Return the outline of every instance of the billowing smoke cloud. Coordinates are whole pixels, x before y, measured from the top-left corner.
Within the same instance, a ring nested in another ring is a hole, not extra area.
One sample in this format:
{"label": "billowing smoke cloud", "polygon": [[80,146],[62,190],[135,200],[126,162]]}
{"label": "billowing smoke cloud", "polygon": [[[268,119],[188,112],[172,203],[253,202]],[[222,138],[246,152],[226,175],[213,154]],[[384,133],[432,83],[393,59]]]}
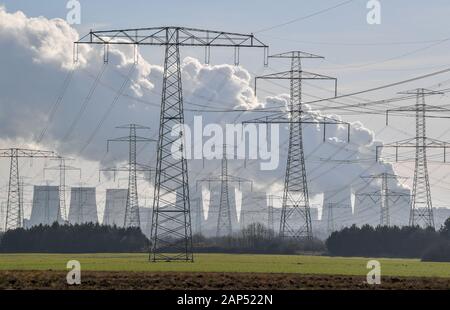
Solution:
{"label": "billowing smoke cloud", "polygon": [[[102,50],[85,46],[80,46],[78,63],[71,78],[70,73],[73,68],[73,43],[80,35],[62,19],[30,18],[20,12],[10,13],[0,6],[0,49],[2,53],[0,60],[0,138],[2,146],[27,143],[54,150],[64,155],[80,158],[106,166],[125,161],[128,155],[126,144],[114,145],[110,154],[106,154],[106,139],[126,135],[126,131],[114,130],[115,126],[130,123],[136,123],[152,127],[150,131],[139,134],[155,138],[158,131],[162,72],[161,66],[150,64],[140,54],[138,63],[134,65],[134,51],[130,48],[111,47],[108,66],[104,66]],[[183,60],[183,83],[187,123],[192,122],[194,115],[204,115],[204,125],[211,123],[232,123],[262,115],[258,113],[203,113],[202,110],[251,109],[257,107],[278,107],[287,105],[288,95],[282,95],[257,99],[252,90],[250,73],[243,68],[226,65],[207,66],[192,58],[188,57]],[[328,188],[337,188],[352,184],[360,184],[359,175],[393,170],[391,166],[375,163],[374,152],[376,141],[373,133],[358,122],[351,125],[351,144],[346,143],[347,131],[345,126],[331,126],[327,128],[327,142],[322,142],[323,129],[319,126],[311,125],[305,126],[305,151],[308,161],[307,171],[312,193],[319,193]],[[256,189],[270,188],[273,192],[281,189],[284,177],[288,133],[286,126],[282,126],[279,137],[282,144],[280,166],[275,171],[261,171],[258,164],[249,161],[245,170],[243,161],[229,162],[231,173],[254,180]],[[191,179],[217,172],[219,161],[204,164],[201,160],[190,161]],[[140,154],[140,162],[154,164],[156,150],[154,144],[144,148]],[[354,164],[324,163],[323,159],[354,161]],[[308,111],[309,115],[318,118],[322,116],[319,111]],[[98,78],[97,87],[93,88]]]}

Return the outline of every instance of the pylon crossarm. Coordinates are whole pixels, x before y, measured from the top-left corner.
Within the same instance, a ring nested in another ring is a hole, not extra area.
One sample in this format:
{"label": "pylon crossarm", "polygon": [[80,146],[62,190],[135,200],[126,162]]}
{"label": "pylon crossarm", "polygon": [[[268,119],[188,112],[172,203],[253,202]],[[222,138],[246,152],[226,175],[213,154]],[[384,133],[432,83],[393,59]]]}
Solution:
{"label": "pylon crossarm", "polygon": [[139,45],[160,46],[176,46],[205,47],[205,62],[209,64],[210,58],[210,47],[234,47],[234,61],[235,65],[239,65],[239,58],[240,48],[264,48],[264,65],[268,66],[268,46],[263,43],[252,34],[244,34],[180,27],[154,27],[152,28],[145,28],[114,30],[98,31],[91,31],[80,39],[74,43],[74,61],[78,62],[78,45],[83,44],[104,45],[104,61],[108,62],[109,45],[133,45],[135,49],[134,54],[135,62],[137,62],[137,48]]}
{"label": "pylon crossarm", "polygon": [[[410,106],[402,107],[391,109],[386,110],[386,126],[390,125],[389,124],[389,114],[393,112],[416,112],[419,108],[423,112],[436,112],[441,113],[446,112],[450,112],[450,109],[445,108],[437,106],[425,105],[418,107],[417,105],[412,105]],[[445,119],[450,118],[449,114],[445,115],[424,115],[424,117],[429,118],[438,118]]]}
{"label": "pylon crossarm", "polygon": [[263,43],[253,35],[200,29],[182,27],[171,26],[167,27],[157,27],[113,30],[97,31],[91,31],[74,43],[81,44],[127,44],[164,46],[172,44],[167,39],[167,31],[175,31],[178,35],[178,41],[180,46],[215,46],[232,47],[236,46],[243,47],[256,47],[267,48],[268,46]]}
{"label": "pylon crossarm", "polygon": [[[128,165],[123,165],[125,166],[115,167],[105,168],[99,169],[99,172],[129,172],[130,168],[130,166]],[[136,163],[136,167],[135,171],[142,172],[153,172],[155,169],[152,167],[147,165],[141,164]]]}
{"label": "pylon crossarm", "polygon": [[224,181],[224,179],[225,177],[229,184],[230,183],[232,182],[235,183],[243,183],[248,182],[246,183],[251,183],[254,181],[247,179],[238,177],[230,175],[224,175],[224,178],[220,177],[216,177],[204,179],[197,180],[197,185],[200,183],[209,183],[220,182]]}
{"label": "pylon crossarm", "polygon": [[290,52],[285,52],[277,54],[270,55],[269,58],[285,58],[289,59],[296,58],[307,58],[324,59],[324,57],[322,56],[317,55],[301,51],[288,51]]}
{"label": "pylon crossarm", "polygon": [[126,124],[128,125],[124,125],[116,126],[117,129],[126,129],[135,128],[137,130],[149,130],[152,128],[150,127],[137,124]]}
{"label": "pylon crossarm", "polygon": [[376,203],[380,201],[380,199],[384,196],[380,193],[359,193],[355,195],[358,200],[359,201],[361,202],[365,200],[365,198],[367,198],[371,199],[372,202]]}
{"label": "pylon crossarm", "polygon": [[424,137],[417,137],[413,138],[382,145],[376,145],[376,162],[380,159],[379,153],[379,149],[392,148],[396,149],[396,153],[395,158],[398,163],[398,148],[417,148],[417,142],[420,138],[420,147],[426,148],[439,149],[443,149],[444,163],[446,162],[446,149],[450,147],[450,143],[448,142],[442,141],[435,139]]}
{"label": "pylon crossarm", "polygon": [[266,75],[260,76],[255,77],[255,79],[284,79],[293,80],[292,75],[295,73],[300,73],[299,77],[293,79],[300,80],[337,80],[337,78],[316,73],[314,73],[306,71],[301,70],[303,71],[296,72],[292,70],[281,72]]}
{"label": "pylon crossarm", "polygon": [[257,90],[257,80],[274,80],[272,79],[279,80],[295,80],[299,81],[306,80],[334,80],[335,96],[336,98],[337,94],[337,78],[301,70],[301,71],[288,70],[288,71],[279,72],[271,74],[260,76],[255,77],[254,82],[254,91],[256,96]]}
{"label": "pylon crossarm", "polygon": [[56,153],[52,151],[45,151],[39,150],[25,149],[14,148],[10,149],[0,149],[0,157],[11,157],[13,151],[16,152],[15,156],[18,157],[42,158],[60,158],[60,156]]}
{"label": "pylon crossarm", "polygon": [[290,122],[287,116],[287,112],[282,112],[274,114],[273,114],[249,120],[243,121],[242,124],[250,124],[252,123],[257,124],[261,124],[280,123],[288,123]]}
{"label": "pylon crossarm", "polygon": [[78,171],[80,179],[81,179],[81,172],[82,174],[81,168],[73,167],[74,166],[59,165],[61,166],[46,167],[43,169],[44,173],[44,179],[45,177],[45,172],[49,170],[52,171]]}

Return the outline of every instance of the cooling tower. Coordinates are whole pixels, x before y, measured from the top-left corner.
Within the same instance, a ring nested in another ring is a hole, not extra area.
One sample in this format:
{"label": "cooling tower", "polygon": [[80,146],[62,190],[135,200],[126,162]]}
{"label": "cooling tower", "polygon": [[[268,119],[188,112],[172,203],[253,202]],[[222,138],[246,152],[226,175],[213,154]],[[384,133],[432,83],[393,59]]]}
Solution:
{"label": "cooling tower", "polygon": [[106,189],[106,198],[104,215],[103,220],[103,225],[122,227],[124,226],[125,214],[126,205],[128,190],[126,189]]}
{"label": "cooling tower", "polygon": [[27,224],[28,227],[37,226],[41,224],[44,225],[51,225],[55,222],[62,223],[63,221],[59,213],[60,204],[59,191],[59,186],[34,186],[33,201],[31,215],[30,219]]}
{"label": "cooling tower", "polygon": [[71,187],[71,197],[70,202],[69,217],[68,219],[70,224],[94,223],[98,222],[97,208],[96,203],[96,188],[80,187]]}
{"label": "cooling tower", "polygon": [[268,215],[267,196],[265,192],[257,192],[243,191],[242,196],[242,200],[240,218],[240,228],[242,229],[254,223],[260,223],[267,227],[268,219]]}
{"label": "cooling tower", "polygon": [[219,208],[220,192],[220,186],[211,186],[210,191],[208,214],[204,227],[202,227],[202,232],[204,236],[211,237],[215,237],[217,232],[218,212]]}
{"label": "cooling tower", "polygon": [[[324,192],[323,199],[323,210],[327,210],[327,206],[332,205],[333,209],[334,227],[339,230],[344,227],[352,224],[353,220],[352,218],[353,216],[351,199],[352,195],[351,187],[346,187],[337,190],[329,191]],[[322,224],[327,222],[328,218],[327,216],[327,212],[324,212],[322,216]]]}
{"label": "cooling tower", "polygon": [[434,214],[435,227],[437,230],[440,229],[447,219],[450,218],[450,209],[446,208],[434,208],[433,212]]}
{"label": "cooling tower", "polygon": [[140,216],[140,227],[143,234],[148,238],[150,238],[151,234],[152,212],[152,208],[141,207],[139,208]]}
{"label": "cooling tower", "polygon": [[202,234],[203,227],[204,223],[204,219],[203,204],[202,194],[203,193],[192,190],[190,190],[190,197],[191,201],[190,205],[191,215],[191,219],[192,233],[195,234]]}

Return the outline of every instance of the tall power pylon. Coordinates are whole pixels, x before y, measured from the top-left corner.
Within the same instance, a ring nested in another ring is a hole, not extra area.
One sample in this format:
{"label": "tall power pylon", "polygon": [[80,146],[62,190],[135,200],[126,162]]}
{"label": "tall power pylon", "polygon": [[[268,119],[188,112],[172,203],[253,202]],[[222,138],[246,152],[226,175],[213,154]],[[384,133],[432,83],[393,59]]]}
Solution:
{"label": "tall power pylon", "polygon": [[362,200],[366,197],[368,197],[374,202],[380,202],[380,220],[379,222],[380,226],[390,226],[390,207],[391,201],[394,203],[398,201],[402,197],[410,197],[410,195],[403,193],[390,190],[388,184],[388,180],[395,180],[404,179],[406,178],[393,174],[382,172],[384,173],[374,175],[366,176],[361,176],[361,178],[371,181],[376,180],[381,180],[381,189],[377,191],[368,193],[359,193],[355,195]]}
{"label": "tall power pylon", "polygon": [[274,200],[278,200],[282,198],[282,197],[275,195],[274,195],[271,194],[267,196],[268,200],[268,227],[271,231],[275,231],[274,220]]}
{"label": "tall power pylon", "polygon": [[45,170],[55,170],[59,171],[59,196],[60,206],[58,212],[57,218],[61,218],[65,223],[68,223],[68,219],[66,203],[66,184],[65,180],[67,171],[78,171],[81,179],[81,170],[82,169],[66,165],[66,159],[60,156],[58,165],[53,167],[44,167],[44,179],[45,177]]}
{"label": "tall power pylon", "polygon": [[[414,173],[413,190],[410,209],[410,214],[409,225],[412,226],[418,225],[428,227],[434,227],[434,220],[430,186],[427,162],[427,148],[443,148],[445,153],[446,148],[450,147],[448,143],[427,137],[426,132],[426,124],[427,112],[434,112],[439,113],[446,112],[450,112],[450,109],[446,109],[441,107],[428,105],[425,102],[425,96],[443,94],[439,92],[421,88],[411,91],[403,92],[400,94],[414,94],[416,97],[416,104],[412,106],[403,107],[392,109],[386,111],[386,125],[388,125],[388,117],[390,112],[414,112],[416,119],[416,137],[376,147],[376,159],[378,162],[379,154],[379,148],[396,148],[396,161],[398,161],[398,148],[415,148],[415,166]],[[433,118],[439,118],[441,115],[432,115]]]}
{"label": "tall power pylon", "polygon": [[266,197],[254,197],[255,200],[260,201],[265,201],[267,206],[267,228],[272,231],[274,231],[274,200],[278,199],[282,199],[281,198],[280,196],[272,195],[266,195]]}
{"label": "tall power pylon", "polygon": [[321,124],[324,126],[324,141],[325,139],[325,126],[328,124],[346,124],[348,129],[348,136],[350,132],[349,124],[328,118],[316,119],[307,116],[303,110],[302,99],[302,80],[333,80],[335,88],[335,96],[337,93],[337,79],[332,77],[322,75],[315,73],[307,72],[302,69],[301,59],[322,59],[323,57],[300,51],[293,51],[269,56],[269,58],[274,58],[289,59],[291,62],[291,69],[287,71],[261,76],[255,77],[255,94],[256,92],[256,84],[258,79],[290,80],[290,94],[289,113],[288,117],[283,113],[280,115],[269,116],[250,121],[244,123],[285,123],[289,124],[289,142],[287,164],[286,169],[280,226],[280,236],[298,239],[303,238],[312,239],[312,225],[310,211],[308,186],[305,161],[302,128],[303,124],[312,124],[316,125]]}
{"label": "tall power pylon", "polygon": [[60,158],[57,154],[51,151],[34,150],[18,148],[11,148],[9,149],[0,149],[0,158],[10,158],[10,167],[8,191],[7,205],[5,225],[5,231],[12,229],[21,228],[23,227],[23,201],[21,192],[19,168],[19,158]]}
{"label": "tall power pylon", "polygon": [[148,130],[151,128],[135,124],[128,124],[130,125],[119,126],[115,128],[130,130],[128,136],[112,139],[107,140],[107,148],[109,152],[109,143],[114,142],[129,142],[129,161],[127,167],[119,168],[102,169],[101,171],[114,171],[115,173],[118,171],[128,171],[128,189],[124,221],[124,228],[133,227],[140,227],[139,205],[137,183],[137,172],[140,171],[147,172],[153,170],[148,166],[137,163],[137,151],[136,147],[138,142],[156,142],[153,139],[137,136],[137,130]]}
{"label": "tall power pylon", "polygon": [[333,210],[336,206],[336,204],[332,203],[328,203],[327,208],[327,234],[329,235],[336,230],[335,227],[334,217]]}
{"label": "tall power pylon", "polygon": [[[103,45],[107,54],[108,46],[115,44],[124,45],[130,45],[136,48],[140,45],[159,46],[165,46],[165,53],[161,109],[154,196],[152,219],[152,231],[151,235],[152,247],[150,257],[150,261],[170,261],[174,260],[193,261],[192,235],[187,160],[185,156],[186,140],[183,132],[184,118],[183,97],[181,76],[180,47],[205,47],[205,63],[209,63],[210,47],[233,47],[235,51],[235,64],[239,64],[239,48],[263,48],[266,54],[268,47],[252,35],[170,26],[172,27],[160,27],[99,31],[92,31],[75,43],[75,52],[78,53],[78,44],[94,44]],[[172,156],[174,145],[179,151],[182,156]],[[179,130],[179,136],[173,136],[172,132],[175,127]],[[181,195],[182,199],[174,201],[173,195]]]}
{"label": "tall power pylon", "polygon": [[224,144],[222,147],[221,174],[219,178],[211,178],[201,179],[196,182],[206,182],[209,184],[213,182],[220,182],[220,198],[218,214],[218,218],[216,230],[216,237],[228,236],[232,236],[232,224],[231,205],[229,195],[229,183],[238,183],[240,188],[240,184],[247,182],[252,183],[250,180],[230,175],[228,172],[228,159],[227,146]]}

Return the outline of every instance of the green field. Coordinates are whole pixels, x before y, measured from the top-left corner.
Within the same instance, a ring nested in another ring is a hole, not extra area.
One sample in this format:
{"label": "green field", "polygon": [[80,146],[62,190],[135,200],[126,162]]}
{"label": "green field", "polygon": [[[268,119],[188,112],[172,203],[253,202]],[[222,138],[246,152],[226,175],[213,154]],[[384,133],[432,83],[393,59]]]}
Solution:
{"label": "green field", "polygon": [[[368,271],[366,267],[369,258],[349,258],[314,256],[272,255],[246,255],[224,254],[196,254],[194,263],[174,262],[149,263],[147,254],[0,254],[0,270],[66,270],[66,263],[70,260],[79,260],[83,271],[151,271],[202,272],[240,272],[263,273],[291,273],[325,275],[366,275]],[[378,259],[381,264],[382,275],[393,276],[436,277],[450,277],[450,263],[431,263],[413,259]]]}

